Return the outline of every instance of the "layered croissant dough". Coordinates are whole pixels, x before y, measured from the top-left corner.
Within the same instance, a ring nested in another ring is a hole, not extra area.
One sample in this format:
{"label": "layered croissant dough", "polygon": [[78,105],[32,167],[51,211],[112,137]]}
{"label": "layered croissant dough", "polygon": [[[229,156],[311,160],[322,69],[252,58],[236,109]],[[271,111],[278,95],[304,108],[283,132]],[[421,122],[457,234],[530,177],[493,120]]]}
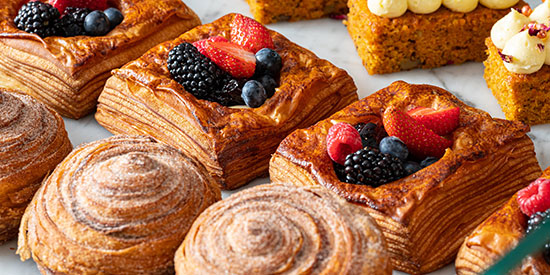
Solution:
{"label": "layered croissant dough", "polygon": [[173,256],[195,218],[206,208],[221,198],[219,189],[206,171],[174,148],[158,143],[147,137],[116,136],[78,147],[59,165],[37,193],[27,209],[22,221],[17,252],[23,260],[32,256],[43,274],[173,274]]}
{"label": "layered croissant dough", "polygon": [[[466,239],[462,245],[458,253],[455,264],[457,274],[462,275],[467,275],[480,274],[486,269],[516,246],[526,234],[527,222],[527,218],[521,211],[518,203],[516,194],[503,206],[477,227]],[[541,254],[529,256],[523,260],[522,264],[510,273],[514,275],[519,274],[550,274],[550,266],[543,258]],[[550,168],[547,168],[542,175],[543,178],[550,178]]]}
{"label": "layered croissant dough", "polygon": [[327,61],[320,59],[311,52],[291,42],[280,34],[270,30],[276,50],[282,58],[283,62],[279,87],[274,96],[270,98],[259,108],[228,108],[217,103],[197,99],[172,79],[166,65],[166,60],[170,49],[185,41],[192,42],[212,36],[227,36],[230,32],[230,23],[235,15],[229,14],[210,24],[203,25],[186,33],[175,40],[163,43],[152,49],[140,58],[113,72],[113,76],[108,81],[100,97],[96,119],[100,124],[113,133],[130,134],[146,134],[177,147],[203,164],[224,189],[234,189],[260,176],[266,176],[270,156],[275,150],[280,141],[294,129],[308,126],[328,116],[357,99],[356,88],[352,79],[345,71],[336,67]]}
{"label": "layered croissant dough", "polygon": [[270,184],[247,189],[215,204],[202,213],[192,226],[184,242],[177,251],[175,256],[176,274],[363,274],[391,274],[391,267],[384,240],[378,227],[363,208],[348,203],[327,189],[320,187],[308,187],[302,188],[278,184]]}
{"label": "layered croissant dough", "polygon": [[94,37],[83,36],[69,37],[48,37],[43,39],[34,34],[27,33],[16,28],[13,22],[19,7],[28,0],[4,0],[0,13],[0,75],[0,80],[33,96],[65,116],[72,118],[79,118],[89,113],[95,108],[98,97],[111,71],[136,58],[158,43],[176,37],[180,34],[200,24],[199,17],[180,0],[117,0],[112,2],[125,16],[124,21],[106,36]]}
{"label": "layered croissant dough", "polygon": [[[465,105],[447,91],[430,85],[412,85],[399,81],[345,108],[341,111],[309,128],[295,131],[283,141],[271,159],[270,176],[273,182],[290,182],[297,185],[322,185],[334,191],[349,201],[364,205],[382,229],[387,241],[394,268],[413,274],[425,273],[435,270],[452,261],[465,236],[488,215],[528,182],[537,178],[541,171],[535,156],[533,143],[526,135],[530,128],[522,123],[491,118],[487,113]],[[326,151],[326,134],[331,126],[338,122],[347,122],[351,124],[373,122],[380,125],[381,115],[389,105],[406,110],[416,107],[427,107],[437,109],[460,107],[461,111],[459,127],[452,134],[453,144],[438,162],[410,176],[376,188],[340,182],[334,171],[333,164]]]}
{"label": "layered croissant dough", "polygon": [[71,151],[72,147],[65,130],[64,123],[59,115],[29,96],[6,90],[0,89],[0,243],[16,237],[20,221],[26,207],[39,187],[44,177]]}

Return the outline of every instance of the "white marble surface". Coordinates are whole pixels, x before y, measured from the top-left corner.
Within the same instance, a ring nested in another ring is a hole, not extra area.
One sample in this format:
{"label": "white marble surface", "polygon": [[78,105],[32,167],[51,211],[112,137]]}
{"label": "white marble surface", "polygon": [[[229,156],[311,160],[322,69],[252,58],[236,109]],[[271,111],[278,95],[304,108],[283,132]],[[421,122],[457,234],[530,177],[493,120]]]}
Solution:
{"label": "white marble surface", "polygon": [[[298,44],[313,51],[319,56],[347,70],[354,79],[359,90],[360,97],[364,97],[388,85],[395,80],[404,80],[411,83],[421,83],[430,84],[442,87],[450,91],[470,105],[488,111],[493,117],[505,118],[497,102],[488,89],[482,76],[484,66],[480,63],[470,63],[429,70],[416,70],[385,75],[370,76],[363,67],[345,27],[340,21],[328,19],[290,23],[279,23],[268,26],[281,33]],[[184,0],[198,14],[204,23],[210,22],[223,15],[230,12],[236,12],[251,15],[244,0]],[[99,126],[92,115],[78,121],[65,119],[70,138],[74,146],[109,136],[111,134]],[[0,247],[0,275],[35,275],[39,274],[34,263],[29,261],[22,263],[15,254],[16,242],[12,241]],[[530,135],[534,141],[538,159],[542,168],[550,166],[550,155],[544,152],[550,152],[550,125],[533,126]],[[451,264],[445,268],[432,274],[454,274],[454,269]],[[265,183],[268,179],[258,179],[251,184]],[[541,0],[527,0],[532,5],[538,5]],[[398,271],[393,274],[403,274]],[[226,191],[224,196],[230,194]]]}

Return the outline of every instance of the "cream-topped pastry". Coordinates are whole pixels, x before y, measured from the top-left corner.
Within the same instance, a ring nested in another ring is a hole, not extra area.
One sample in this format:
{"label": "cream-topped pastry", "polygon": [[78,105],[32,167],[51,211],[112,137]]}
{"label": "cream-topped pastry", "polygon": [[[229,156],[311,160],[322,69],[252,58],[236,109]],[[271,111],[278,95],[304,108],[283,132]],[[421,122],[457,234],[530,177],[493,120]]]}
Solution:
{"label": "cream-topped pastry", "polygon": [[461,12],[465,13],[473,11],[478,5],[479,0],[443,0],[442,4],[447,8],[455,12]]}
{"label": "cream-topped pastry", "polygon": [[513,36],[506,44],[502,52],[504,56],[504,65],[509,71],[522,74],[528,74],[536,72],[544,65],[546,58],[546,53],[544,49],[544,41],[536,36],[529,34],[529,30],[525,30]]}
{"label": "cream-topped pastry", "polygon": [[514,9],[512,11],[496,23],[491,30],[491,39],[497,48],[503,49],[507,41],[513,36],[519,33],[524,26],[530,22],[530,18]]}
{"label": "cream-topped pastry", "polygon": [[534,9],[530,16],[529,16],[531,20],[538,22],[536,23],[545,24],[549,25],[548,24],[550,20],[550,1],[545,1]]}
{"label": "cream-topped pastry", "polygon": [[503,9],[512,7],[520,1],[518,0],[367,0],[368,7],[371,12],[379,16],[391,18],[399,17],[406,13],[407,9],[414,13],[421,14],[429,14],[438,10],[441,5],[443,5],[451,10],[455,12],[469,12],[474,10],[477,6],[479,2],[486,7],[492,9]]}
{"label": "cream-topped pastry", "polygon": [[432,13],[439,9],[442,3],[442,0],[408,0],[408,9],[413,12],[419,14],[427,14]]}

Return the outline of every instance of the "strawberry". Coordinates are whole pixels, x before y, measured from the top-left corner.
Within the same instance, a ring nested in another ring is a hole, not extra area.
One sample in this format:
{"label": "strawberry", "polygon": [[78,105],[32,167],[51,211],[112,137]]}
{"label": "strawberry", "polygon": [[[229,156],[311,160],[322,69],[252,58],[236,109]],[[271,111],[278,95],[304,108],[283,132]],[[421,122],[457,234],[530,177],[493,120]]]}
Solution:
{"label": "strawberry", "polygon": [[395,136],[402,140],[410,151],[410,153],[419,158],[423,158],[428,156],[437,157],[441,157],[444,153],[446,148],[450,147],[452,145],[452,141],[441,137],[432,131],[416,121],[406,113],[393,107],[388,107],[383,114],[383,124],[385,129],[389,136]]}
{"label": "strawberry", "polygon": [[192,43],[197,49],[200,53],[206,56],[206,52],[205,49],[206,45],[206,41],[219,42],[229,42],[225,37],[219,36],[213,36],[206,39],[200,40],[193,43]]}
{"label": "strawberry", "polygon": [[255,55],[237,44],[226,42],[205,41],[206,46],[204,49],[206,53],[205,55],[221,68],[236,78],[249,78],[253,76],[255,69],[256,62]]}
{"label": "strawberry", "polygon": [[254,53],[264,48],[269,48],[273,49],[274,47],[273,41],[269,32],[263,25],[251,18],[244,16],[238,13],[234,18],[231,24],[231,42],[235,43],[242,46],[246,49]]}
{"label": "strawberry", "polygon": [[107,1],[108,0],[49,0],[49,4],[50,4],[59,10],[60,14],[64,14],[65,8],[69,7],[84,8],[88,8],[92,10],[104,10],[108,8]]}
{"label": "strawberry", "polygon": [[517,192],[517,200],[521,210],[525,215],[530,216],[537,212],[541,212],[545,211],[550,208],[550,179],[540,178],[532,182],[529,186]]}
{"label": "strawberry", "polygon": [[430,108],[418,107],[407,112],[411,116],[418,122],[422,124],[427,128],[431,130],[435,133],[442,136],[447,135],[451,133],[458,127],[459,123],[460,109],[459,107],[437,110]]}
{"label": "strawberry", "polygon": [[357,151],[362,148],[361,137],[358,131],[351,125],[347,123],[341,122],[332,126],[329,130],[326,139],[327,148],[327,152],[330,158],[335,162],[344,165],[345,160],[348,155]]}

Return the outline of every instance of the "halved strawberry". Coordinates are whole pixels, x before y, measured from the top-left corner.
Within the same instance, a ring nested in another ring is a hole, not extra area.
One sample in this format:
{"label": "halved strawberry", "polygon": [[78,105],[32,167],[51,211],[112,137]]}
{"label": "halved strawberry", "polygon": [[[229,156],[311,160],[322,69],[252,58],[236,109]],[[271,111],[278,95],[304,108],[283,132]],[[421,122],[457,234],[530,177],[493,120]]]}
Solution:
{"label": "halved strawberry", "polygon": [[215,42],[206,40],[206,46],[204,49],[206,53],[205,55],[221,68],[236,78],[249,78],[253,76],[255,69],[256,62],[255,55],[242,47],[236,44],[228,42]]}
{"label": "halved strawberry", "polygon": [[361,137],[359,133],[353,126],[349,124],[344,122],[340,122],[332,126],[329,130],[326,138],[327,152],[330,158],[337,163],[343,165],[347,156],[361,149],[362,147]]}
{"label": "halved strawberry", "polygon": [[452,141],[443,138],[416,121],[406,113],[394,107],[388,107],[383,114],[383,121],[384,127],[389,136],[395,136],[402,140],[405,143],[411,154],[419,158],[423,158],[428,156],[437,157],[441,157],[444,153],[446,148],[448,148],[452,145]]}
{"label": "halved strawberry", "polygon": [[104,10],[108,8],[107,1],[108,0],[49,0],[49,4],[50,4],[59,10],[60,14],[64,14],[65,8],[69,7],[84,8],[88,8],[92,10]]}
{"label": "halved strawberry", "polygon": [[407,112],[407,114],[414,118],[418,122],[422,124],[427,128],[431,130],[435,133],[441,136],[447,135],[453,132],[459,125],[460,109],[459,107],[436,110],[432,108],[418,107]]}
{"label": "halved strawberry", "polygon": [[219,42],[229,42],[225,37],[219,36],[213,36],[206,39],[200,40],[193,43],[192,43],[197,49],[200,53],[206,56],[206,52],[205,49],[206,45],[206,41]]}
{"label": "halved strawberry", "polygon": [[274,47],[273,41],[269,32],[263,25],[251,18],[244,16],[238,13],[234,18],[231,24],[231,42],[238,44],[242,46],[246,49],[254,53],[264,48],[269,48],[273,49]]}
{"label": "halved strawberry", "polygon": [[539,178],[523,189],[519,190],[517,194],[517,200],[521,210],[525,215],[530,216],[537,212],[541,212],[545,211],[550,208],[550,180],[543,178]]}

